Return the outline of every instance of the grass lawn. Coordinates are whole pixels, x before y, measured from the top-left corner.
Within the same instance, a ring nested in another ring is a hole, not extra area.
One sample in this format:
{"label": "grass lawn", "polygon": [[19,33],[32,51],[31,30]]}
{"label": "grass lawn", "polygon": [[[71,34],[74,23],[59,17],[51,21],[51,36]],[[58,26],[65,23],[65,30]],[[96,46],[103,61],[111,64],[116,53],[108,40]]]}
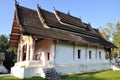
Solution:
{"label": "grass lawn", "polygon": [[[62,77],[62,80],[120,80],[120,71],[116,71],[108,70],[109,71],[96,72],[92,73],[78,74],[73,74],[65,76]],[[29,78],[21,79],[11,76],[3,76],[5,77],[0,77],[0,80],[46,80],[42,78],[41,77],[37,77]]]}
{"label": "grass lawn", "polygon": [[91,73],[79,74],[75,74],[73,75],[74,74],[70,75],[64,76],[63,75],[62,80],[120,80],[120,71],[119,71],[108,70],[108,71],[97,72]]}

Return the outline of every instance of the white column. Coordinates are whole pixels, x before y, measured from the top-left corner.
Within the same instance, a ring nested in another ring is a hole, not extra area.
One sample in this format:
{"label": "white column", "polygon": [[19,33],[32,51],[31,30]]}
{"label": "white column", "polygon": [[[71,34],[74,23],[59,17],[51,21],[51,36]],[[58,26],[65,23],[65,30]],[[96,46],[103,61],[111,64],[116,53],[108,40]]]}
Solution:
{"label": "white column", "polygon": [[86,60],[88,56],[87,55],[88,51],[88,47],[86,45],[85,49],[86,47],[85,58]]}
{"label": "white column", "polygon": [[23,46],[20,46],[20,54],[19,52],[20,56],[19,59],[20,57],[20,63],[22,61],[23,57]]}
{"label": "white column", "polygon": [[35,44],[35,40],[32,38],[31,48],[30,53],[30,60],[31,62],[34,58],[34,54]]}
{"label": "white column", "polygon": [[29,45],[27,41],[27,46],[26,57],[26,61],[29,61]]}
{"label": "white column", "polygon": [[21,61],[20,60],[20,46],[18,46],[17,53],[17,62]]}
{"label": "white column", "polygon": [[95,56],[97,60],[98,51],[98,47],[96,47],[96,53]]}
{"label": "white column", "polygon": [[46,64],[46,58],[44,57],[46,57],[44,52],[42,50],[42,57],[41,58],[43,59],[41,59],[43,63],[43,66],[47,65]]}
{"label": "white column", "polygon": [[55,47],[53,43],[50,49],[50,60],[53,61],[54,61],[55,52],[54,51],[55,48],[53,47]]}

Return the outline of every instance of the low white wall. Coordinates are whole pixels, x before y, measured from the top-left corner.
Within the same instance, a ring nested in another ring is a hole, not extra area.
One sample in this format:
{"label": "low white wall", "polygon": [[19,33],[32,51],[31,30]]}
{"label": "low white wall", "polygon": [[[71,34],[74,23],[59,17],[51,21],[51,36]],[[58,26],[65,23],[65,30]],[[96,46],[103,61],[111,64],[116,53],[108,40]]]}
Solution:
{"label": "low white wall", "polygon": [[68,64],[60,65],[56,65],[55,68],[58,73],[62,75],[67,74],[81,73],[94,72],[99,71],[106,70],[110,69],[110,67],[109,63],[103,63],[99,64],[101,63],[98,63],[94,64]]}
{"label": "low white wall", "polygon": [[14,76],[15,76],[19,78],[24,78],[24,68],[14,67],[12,67],[11,70],[11,75]]}
{"label": "low white wall", "polygon": [[[110,68],[109,66],[110,66],[108,61],[105,58],[105,53],[104,48],[100,47],[87,46],[81,45],[75,45],[71,43],[72,44],[65,42],[59,42],[58,44],[57,42],[56,48],[55,63],[55,69],[56,69],[58,73],[64,74],[75,73],[93,72],[97,71],[106,70]],[[80,58],[78,58],[78,50],[81,50]],[[89,51],[91,51],[91,60],[89,57]],[[101,59],[99,56],[99,52],[101,52]]]}
{"label": "low white wall", "polygon": [[14,76],[18,77],[19,78],[29,78],[35,76],[40,76],[44,78],[45,78],[45,74],[44,73],[43,68],[38,66],[39,67],[35,66],[37,67],[28,67],[24,68],[18,67],[12,67],[11,70],[11,75]]}
{"label": "low white wall", "polygon": [[29,78],[35,76],[40,76],[44,78],[45,78],[45,73],[44,75],[43,68],[44,68],[40,61],[25,61],[23,62],[18,62],[14,65],[15,66],[11,68],[11,75],[21,78]]}

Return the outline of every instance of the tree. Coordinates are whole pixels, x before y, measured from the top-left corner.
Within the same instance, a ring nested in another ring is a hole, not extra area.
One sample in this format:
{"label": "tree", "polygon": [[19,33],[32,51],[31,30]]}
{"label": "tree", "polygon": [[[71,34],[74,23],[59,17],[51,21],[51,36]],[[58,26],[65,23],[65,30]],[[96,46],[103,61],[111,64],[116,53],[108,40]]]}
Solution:
{"label": "tree", "polygon": [[8,37],[5,35],[0,35],[0,52],[6,52],[8,48],[9,40],[8,42]]}
{"label": "tree", "polygon": [[109,22],[110,23],[106,23],[108,24],[104,27],[100,27],[100,30],[103,35],[107,40],[111,40],[113,37],[116,31],[116,28],[115,28],[113,23]]}
{"label": "tree", "polygon": [[115,49],[114,48],[114,52],[117,56],[117,54],[120,54],[120,21],[117,21],[115,24],[115,29],[116,27],[115,31],[112,42],[119,48]]}
{"label": "tree", "polygon": [[10,68],[15,64],[13,63],[17,60],[15,60],[16,56],[16,49],[12,48],[9,48],[9,37],[5,35],[0,35],[0,52],[4,52],[5,54],[5,62],[4,60],[3,64],[10,72]]}
{"label": "tree", "polygon": [[10,72],[11,67],[15,65],[14,64],[16,61],[16,49],[12,48],[8,48],[5,54],[5,60],[3,64]]}
{"label": "tree", "polygon": [[107,26],[105,27],[100,27],[100,29],[101,33],[105,36],[103,37],[107,37],[105,38],[115,44],[118,48],[114,49],[114,51],[113,51],[115,56],[117,56],[118,53],[120,53],[120,21],[119,20],[114,23],[109,23],[111,22],[107,23]]}

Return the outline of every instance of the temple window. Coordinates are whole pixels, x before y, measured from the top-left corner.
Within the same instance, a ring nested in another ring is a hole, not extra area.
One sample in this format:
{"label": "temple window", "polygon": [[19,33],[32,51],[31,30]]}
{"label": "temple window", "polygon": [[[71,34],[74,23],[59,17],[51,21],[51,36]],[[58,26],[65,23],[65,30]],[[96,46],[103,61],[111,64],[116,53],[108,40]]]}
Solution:
{"label": "temple window", "polygon": [[81,50],[78,50],[78,59],[82,58],[81,57]]}
{"label": "temple window", "polygon": [[27,48],[27,44],[23,46],[22,57],[22,61],[25,61],[26,59],[26,54]]}
{"label": "temple window", "polygon": [[47,59],[49,62],[50,58],[50,53],[47,53]]}
{"label": "temple window", "polygon": [[99,59],[101,59],[101,52],[99,52]]}
{"label": "temple window", "polygon": [[89,51],[89,59],[93,58],[92,57],[91,52],[93,51]]}

